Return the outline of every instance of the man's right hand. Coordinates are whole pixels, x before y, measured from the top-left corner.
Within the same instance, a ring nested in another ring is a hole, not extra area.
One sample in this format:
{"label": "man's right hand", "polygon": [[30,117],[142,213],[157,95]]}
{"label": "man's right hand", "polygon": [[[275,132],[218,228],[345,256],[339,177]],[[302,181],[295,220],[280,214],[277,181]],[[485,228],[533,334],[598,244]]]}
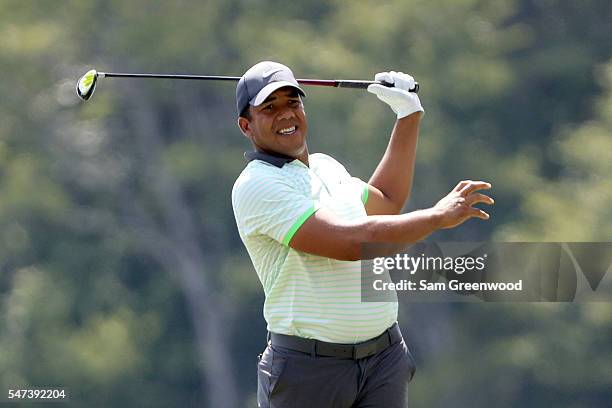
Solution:
{"label": "man's right hand", "polygon": [[389,71],[391,72],[383,72],[375,74],[375,81],[390,83],[395,86],[389,87],[378,84],[372,84],[368,86],[367,90],[371,93],[375,94],[380,100],[388,104],[396,114],[398,120],[410,115],[415,112],[419,111],[424,112],[424,110],[419,99],[418,94],[414,92],[409,91],[415,87],[415,82],[413,77],[402,72]]}
{"label": "man's right hand", "polygon": [[448,195],[443,198],[432,208],[440,217],[440,228],[445,229],[456,227],[472,217],[480,218],[485,220],[489,218],[489,214],[478,208],[474,208],[473,205],[478,203],[493,204],[494,200],[490,197],[476,191],[491,188],[491,184],[483,181],[478,181],[464,180],[459,183]]}

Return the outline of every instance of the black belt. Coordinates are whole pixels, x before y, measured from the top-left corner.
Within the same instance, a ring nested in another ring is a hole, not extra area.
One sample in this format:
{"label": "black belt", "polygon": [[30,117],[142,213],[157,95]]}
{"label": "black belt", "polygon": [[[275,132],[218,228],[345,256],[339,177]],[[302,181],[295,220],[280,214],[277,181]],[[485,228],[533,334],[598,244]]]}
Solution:
{"label": "black belt", "polygon": [[310,339],[294,336],[269,332],[269,339],[272,345],[278,346],[305,353],[309,353],[313,356],[325,356],[342,358],[361,359],[373,355],[402,340],[401,332],[397,322],[380,335],[372,339],[360,343],[352,344],[330,343],[314,339]]}

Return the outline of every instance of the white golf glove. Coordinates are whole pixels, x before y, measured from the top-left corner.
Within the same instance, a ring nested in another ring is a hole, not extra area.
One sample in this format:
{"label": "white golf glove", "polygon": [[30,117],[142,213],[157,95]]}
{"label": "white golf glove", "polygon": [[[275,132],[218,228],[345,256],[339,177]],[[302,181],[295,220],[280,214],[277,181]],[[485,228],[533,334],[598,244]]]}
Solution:
{"label": "white golf glove", "polygon": [[376,81],[385,82],[394,84],[393,88],[378,84],[372,84],[368,86],[367,90],[376,95],[379,99],[388,104],[397,115],[397,118],[400,119],[418,111],[424,111],[417,94],[413,92],[408,91],[416,85],[413,77],[407,74],[400,72],[391,71],[387,72],[378,73],[374,76]]}

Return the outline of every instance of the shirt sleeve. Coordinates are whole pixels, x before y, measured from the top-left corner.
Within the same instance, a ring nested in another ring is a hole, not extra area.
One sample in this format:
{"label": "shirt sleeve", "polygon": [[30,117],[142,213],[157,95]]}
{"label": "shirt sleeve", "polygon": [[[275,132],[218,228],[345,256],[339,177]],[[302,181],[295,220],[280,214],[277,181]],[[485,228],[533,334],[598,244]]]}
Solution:
{"label": "shirt sleeve", "polygon": [[358,178],[353,178],[355,183],[356,183],[356,187],[361,193],[361,200],[364,205],[367,203],[369,196],[369,184],[362,180]]}
{"label": "shirt sleeve", "polygon": [[269,237],[288,247],[293,236],[305,221],[321,207],[309,196],[300,191],[288,182],[280,178],[267,177],[261,180],[252,179],[236,185],[232,193],[232,200],[235,216],[239,231],[243,236],[264,235]]}

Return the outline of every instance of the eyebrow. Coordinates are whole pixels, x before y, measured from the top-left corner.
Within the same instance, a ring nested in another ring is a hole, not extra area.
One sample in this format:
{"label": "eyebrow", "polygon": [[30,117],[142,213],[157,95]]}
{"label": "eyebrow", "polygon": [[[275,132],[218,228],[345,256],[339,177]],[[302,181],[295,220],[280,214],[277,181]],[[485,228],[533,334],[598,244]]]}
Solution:
{"label": "eyebrow", "polygon": [[[290,98],[298,97],[299,95],[298,91],[295,89],[291,89],[290,93],[287,96]],[[273,101],[273,100],[277,99],[275,96],[271,95],[270,94],[262,103],[262,104]]]}

